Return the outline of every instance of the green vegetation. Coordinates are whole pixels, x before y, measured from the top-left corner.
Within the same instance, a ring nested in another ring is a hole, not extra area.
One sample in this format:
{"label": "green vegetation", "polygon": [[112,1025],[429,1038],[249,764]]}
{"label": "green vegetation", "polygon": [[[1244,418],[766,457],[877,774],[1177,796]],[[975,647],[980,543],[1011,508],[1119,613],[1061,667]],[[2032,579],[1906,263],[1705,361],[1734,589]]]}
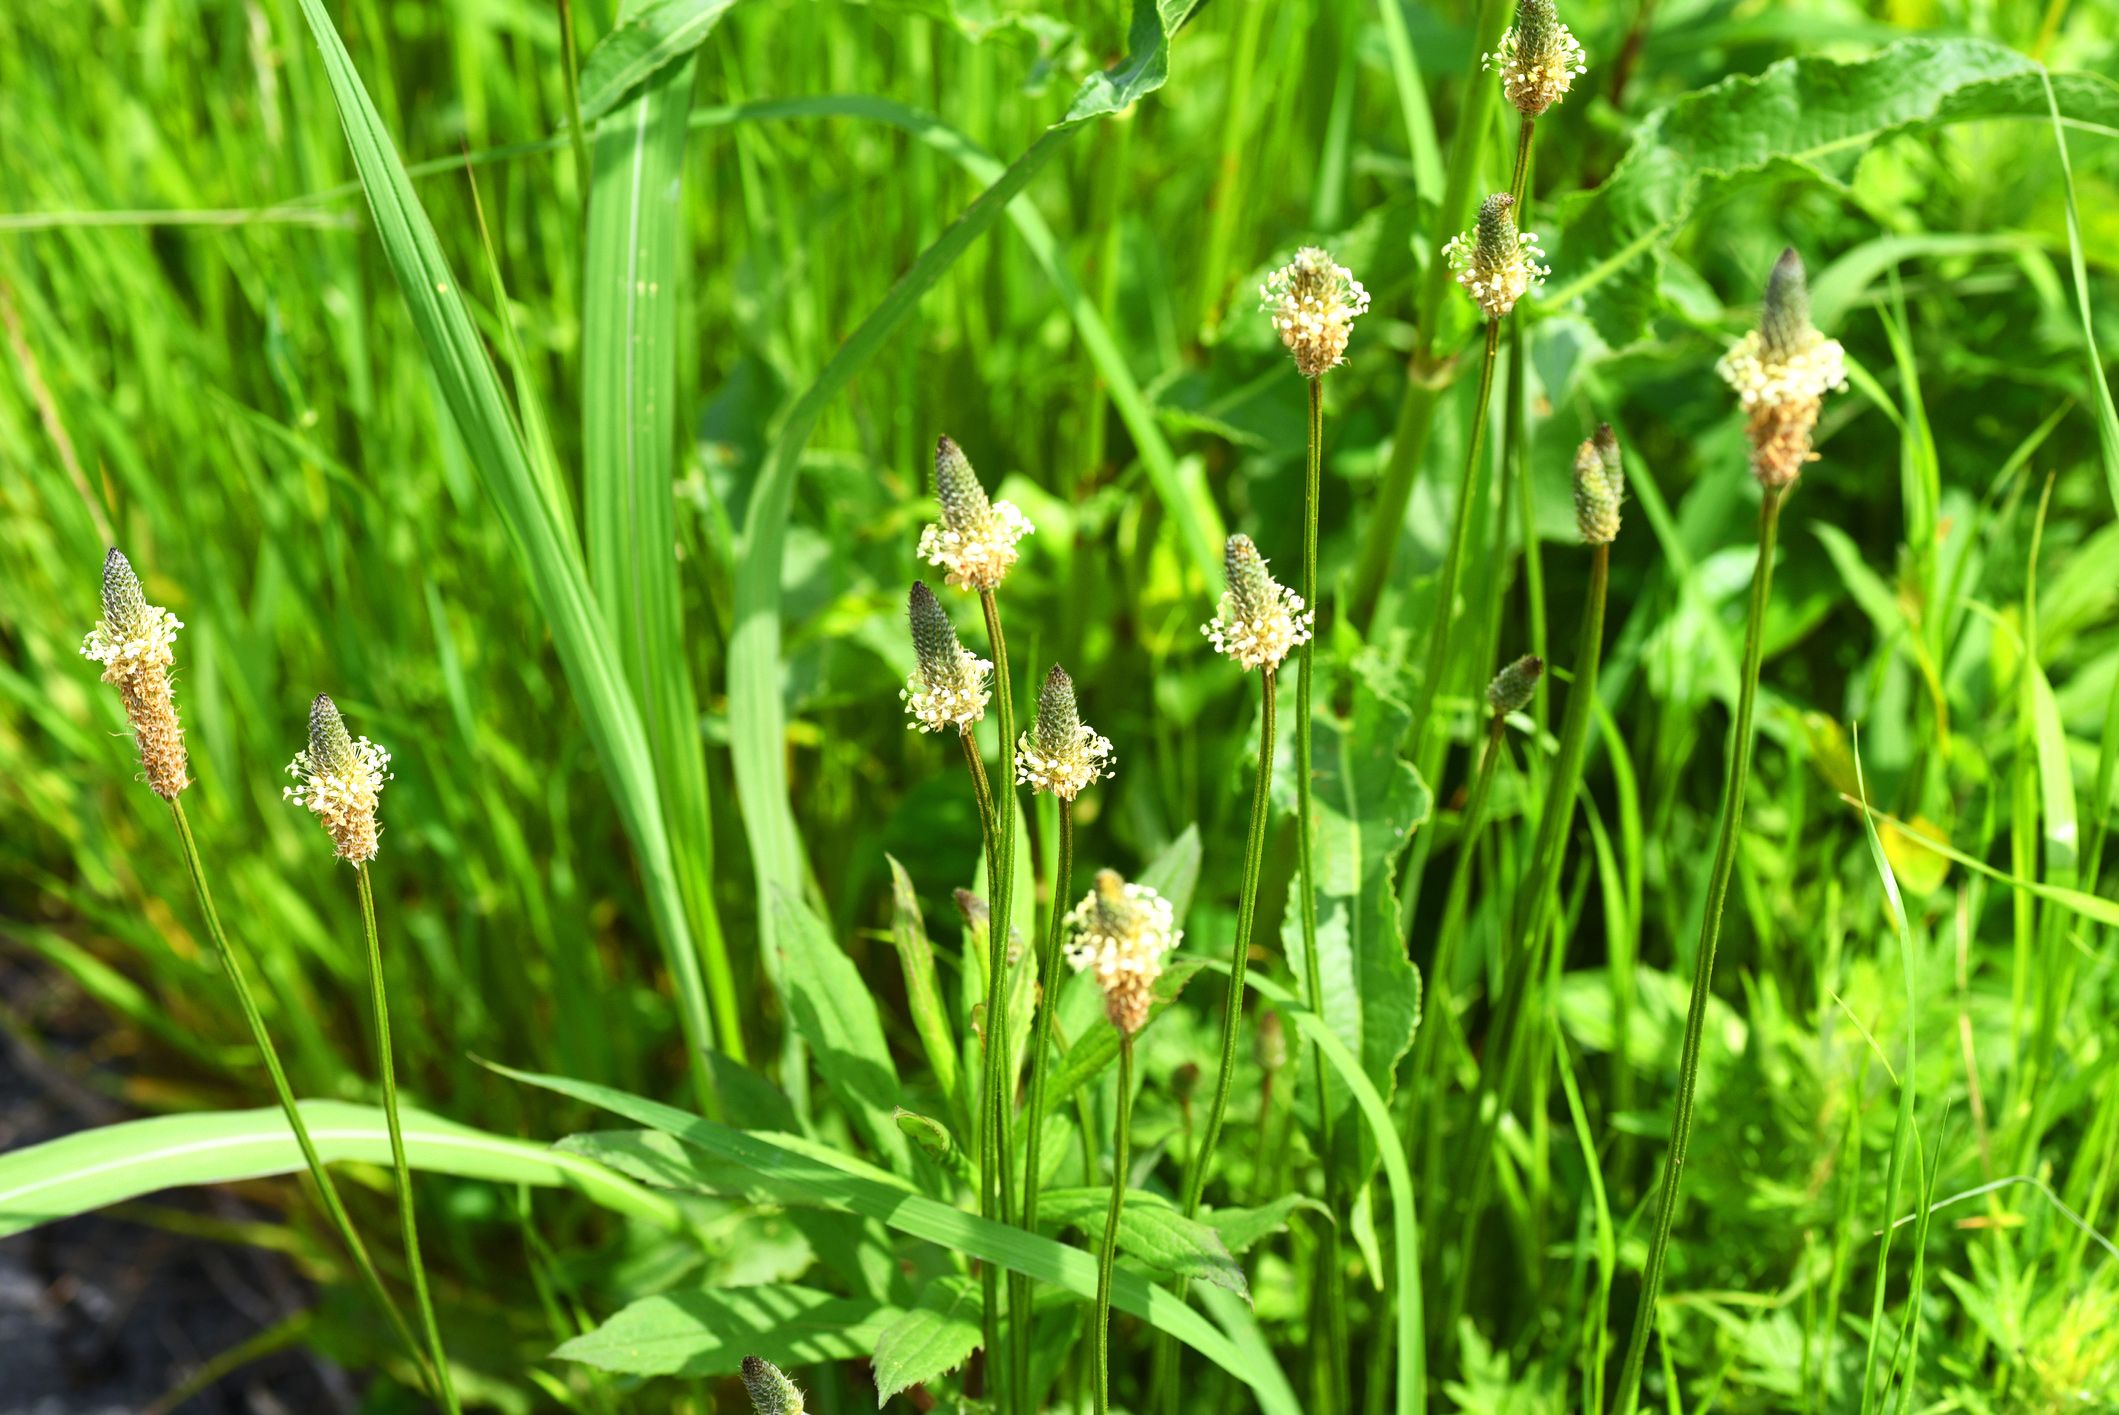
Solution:
{"label": "green vegetation", "polygon": [[[246,1180],[276,1221],[224,1233],[289,1251],[314,1287],[295,1332],[357,1373],[375,1409],[751,1410],[1103,1409],[1137,1412],[2022,1411],[2119,1408],[2119,900],[2109,874],[2119,755],[2119,426],[2097,337],[2119,317],[2119,18],[2094,4],[1590,1],[1562,6],[1583,74],[1537,4],[958,0],[144,0],[0,10],[0,946],[97,1037],[0,998],[10,1038],[140,1117],[0,1154],[0,1236],[177,1186]],[[383,768],[337,721],[282,799],[318,693],[389,750],[390,789],[330,814],[315,785]],[[1020,556],[984,578],[919,547],[924,526],[986,526]],[[175,1208],[131,1205],[116,1222],[187,1224]]]}

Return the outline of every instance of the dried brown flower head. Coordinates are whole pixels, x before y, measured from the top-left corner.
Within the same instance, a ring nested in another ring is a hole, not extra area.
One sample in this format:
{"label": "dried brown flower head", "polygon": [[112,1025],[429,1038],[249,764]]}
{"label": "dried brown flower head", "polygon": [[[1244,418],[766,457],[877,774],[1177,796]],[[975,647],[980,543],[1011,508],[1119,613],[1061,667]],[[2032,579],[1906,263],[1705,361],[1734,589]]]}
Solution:
{"label": "dried brown flower head", "polygon": [[1137,1033],[1148,1019],[1154,985],[1162,973],[1164,956],[1181,942],[1182,933],[1175,928],[1173,906],[1150,887],[1125,882],[1115,871],[1099,870],[1092,891],[1067,915],[1067,962],[1077,971],[1091,971],[1104,994],[1108,1020],[1128,1034]]}
{"label": "dried brown flower head", "polygon": [[1812,325],[1805,272],[1801,259],[1792,248],[1784,250],[1769,276],[1759,329],[1749,332],[1717,363],[1717,372],[1737,391],[1746,413],[1752,470],[1763,486],[1783,489],[1798,479],[1805,464],[1816,459],[1811,440],[1826,393],[1847,387],[1844,350],[1838,341],[1826,337]]}

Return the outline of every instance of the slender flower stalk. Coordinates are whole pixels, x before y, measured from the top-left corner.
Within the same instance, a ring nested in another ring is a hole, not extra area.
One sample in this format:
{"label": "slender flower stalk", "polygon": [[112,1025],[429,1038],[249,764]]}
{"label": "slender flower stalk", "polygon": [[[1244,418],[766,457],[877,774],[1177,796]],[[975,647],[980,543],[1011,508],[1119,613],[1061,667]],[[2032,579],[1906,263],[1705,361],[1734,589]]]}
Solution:
{"label": "slender flower stalk", "polygon": [[1593,552],[1577,653],[1555,760],[1542,806],[1529,869],[1519,886],[1503,980],[1480,1074],[1482,1138],[1470,1151],[1471,1182],[1457,1186],[1469,1194],[1463,1248],[1445,1315],[1452,1330],[1466,1295],[1479,1222],[1490,1186],[1492,1140],[1513,1094],[1521,1056],[1521,1022],[1528,1009],[1529,994],[1543,973],[1544,949],[1595,703],[1607,596],[1610,544],[1618,533],[1624,487],[1621,452],[1608,424],[1579,446],[1574,466],[1575,504],[1578,532]]}
{"label": "slender flower stalk", "polygon": [[300,785],[284,789],[284,797],[316,814],[333,841],[335,855],[355,868],[366,941],[371,1000],[386,1124],[390,1141],[402,1240],[415,1296],[442,1403],[451,1415],[460,1410],[420,1248],[409,1165],[405,1151],[391,1040],[387,997],[369,867],[378,853],[380,829],[376,818],[379,794],[389,779],[389,754],[366,738],[352,739],[333,700],[321,694],[311,704],[307,747],[287,767]]}
{"label": "slender flower stalk", "polygon": [[1259,670],[1262,694],[1259,759],[1247,840],[1231,975],[1225,1002],[1218,1074],[1205,1128],[1185,1177],[1182,1211],[1189,1217],[1196,1215],[1224,1119],[1235,1068],[1247,964],[1255,918],[1269,805],[1276,718],[1275,675],[1286,654],[1310,638],[1314,618],[1304,599],[1275,582],[1249,537],[1239,534],[1228,538],[1225,554],[1227,588],[1219,602],[1218,615],[1203,628],[1215,648],[1245,668]]}
{"label": "slender flower stalk", "polygon": [[1611,1409],[1619,1415],[1634,1415],[1649,1337],[1654,1324],[1690,1137],[1706,1017],[1721,922],[1736,853],[1753,742],[1753,719],[1780,512],[1787,492],[1815,454],[1810,443],[1824,393],[1844,386],[1844,355],[1837,342],[1824,337],[1811,323],[1805,273],[1801,260],[1791,248],[1783,252],[1768,279],[1760,328],[1747,336],[1718,364],[1718,371],[1736,390],[1747,415],[1752,471],[1762,487],[1758,543],[1715,856],[1711,865],[1680,1058],[1668,1153],[1658,1193],[1657,1210],[1633,1324],[1619,1380],[1613,1389]]}
{"label": "slender flower stalk", "polygon": [[436,1381],[425,1352],[380,1277],[312,1137],[249,984],[239,953],[224,929],[213,900],[200,853],[180,797],[189,782],[186,749],[167,680],[176,634],[184,626],[169,610],[148,604],[136,575],[124,554],[112,547],[104,563],[101,588],[102,616],[83,644],[83,655],[104,665],[104,680],[118,687],[138,746],[146,782],[168,805],[200,913],[329,1220],[392,1329],[430,1385]]}
{"label": "slender flower stalk", "polygon": [[1134,1074],[1134,1038],[1147,1021],[1165,955],[1182,941],[1170,903],[1149,887],[1125,882],[1115,871],[1099,871],[1093,890],[1068,914],[1066,958],[1073,969],[1092,973],[1104,995],[1106,1017],[1120,1034],[1120,1063],[1111,1196],[1099,1253],[1099,1280],[1093,1325],[1095,1410],[1101,1415],[1109,1409],[1109,1321],[1111,1288],[1118,1231],[1129,1173],[1129,1137]]}
{"label": "slender flower stalk", "polygon": [[[963,648],[947,612],[924,581],[915,581],[908,593],[908,619],[917,662],[900,695],[911,717],[910,728],[923,732],[956,730],[972,782],[985,846],[989,897],[998,900],[1003,865],[993,793],[973,731],[991,701],[990,679],[994,665]],[[997,1220],[991,1075],[989,1065],[982,1084],[976,1129],[980,1168],[980,1217]],[[981,1265],[983,1338],[990,1373],[998,1356],[999,1270],[988,1262]],[[994,942],[996,932],[989,924],[987,959],[989,982],[984,1032],[989,1061],[994,1049],[994,1028],[1005,961],[1004,944]]]}
{"label": "slender flower stalk", "polygon": [[[1000,745],[999,790],[990,800],[989,889],[995,924],[990,930],[983,1100],[985,1128],[981,1177],[982,1213],[1006,1224],[1015,1221],[1011,1094],[1005,976],[1005,941],[1011,928],[1015,874],[1015,786],[1017,778],[1012,692],[1006,646],[995,593],[1018,558],[1018,543],[1035,528],[1012,502],[990,500],[967,456],[951,438],[939,437],[934,462],[934,484],[943,519],[923,530],[918,549],[921,558],[944,569],[947,584],[978,593],[989,636]],[[1028,1280],[1011,1274],[1011,1324],[1017,1343],[1029,1341]],[[1026,1403],[1026,1392],[1016,1390],[1016,1405]]]}
{"label": "slender flower stalk", "polygon": [[[1369,295],[1347,268],[1336,264],[1320,247],[1304,247],[1290,264],[1272,274],[1260,291],[1273,324],[1307,384],[1308,412],[1301,600],[1308,606],[1316,606],[1324,374],[1343,362],[1353,321],[1368,309]],[[1321,964],[1318,956],[1315,888],[1312,735],[1314,637],[1300,644],[1296,709],[1296,758],[1299,911],[1308,1006],[1322,1014]],[[1338,1229],[1334,1225],[1324,1235],[1326,1281],[1321,1294],[1334,1357],[1330,1368],[1342,1378],[1348,1366],[1343,1266],[1338,1260]],[[1320,1097],[1320,1142],[1326,1155],[1333,1153],[1333,1112],[1322,1054],[1311,1048]],[[1326,1204],[1333,1213],[1343,1212],[1337,1168],[1326,1165]],[[1346,1390],[1341,1379],[1338,1404],[1344,1406]]]}
{"label": "slender flower stalk", "polygon": [[[1406,1089],[1414,1096],[1424,1096],[1426,1076],[1440,1039],[1439,1028],[1450,1025],[1454,976],[1463,930],[1458,926],[1468,893],[1471,869],[1486,821],[1488,798],[1502,748],[1507,718],[1527,706],[1543,674],[1544,662],[1534,655],[1524,655],[1497,672],[1486,691],[1489,719],[1485,747],[1466,803],[1442,916],[1443,924],[1423,989],[1425,1017],[1416,1034]],[[1414,1127],[1407,1138],[1414,1145],[1422,1132],[1439,1139],[1440,1126]]]}
{"label": "slender flower stalk", "polygon": [[[1454,237],[1443,252],[1459,284],[1486,317],[1485,340],[1449,543],[1438,582],[1425,667],[1416,703],[1409,755],[1419,763],[1437,692],[1447,667],[1458,582],[1468,543],[1473,486],[1481,461],[1502,325],[1522,296],[1542,282],[1546,272],[1534,236],[1517,232],[1512,213],[1517,199],[1505,192],[1486,197],[1473,230]],[[1518,146],[1518,172],[1522,172],[1530,154],[1527,140]]]}
{"label": "slender flower stalk", "polygon": [[[1053,665],[1043,685],[1033,726],[1017,744],[1017,783],[1054,795],[1058,808],[1057,858],[1046,935],[1036,968],[1040,992],[1027,1102],[1028,1130],[1023,1186],[1022,1228],[1037,1232],[1046,1076],[1054,1038],[1059,990],[1059,967],[1065,918],[1061,905],[1071,892],[1074,801],[1082,790],[1113,774],[1111,743],[1081,721],[1072,681],[1060,666]],[[1029,1343],[1018,1341],[1015,1353],[1017,1389],[1028,1389]]]}

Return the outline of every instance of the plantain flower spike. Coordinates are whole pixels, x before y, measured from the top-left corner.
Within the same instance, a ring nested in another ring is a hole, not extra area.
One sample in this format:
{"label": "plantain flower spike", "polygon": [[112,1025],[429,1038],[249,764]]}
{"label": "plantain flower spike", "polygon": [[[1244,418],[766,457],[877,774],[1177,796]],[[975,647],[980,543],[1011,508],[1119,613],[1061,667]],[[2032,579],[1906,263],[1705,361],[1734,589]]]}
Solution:
{"label": "plantain flower spike", "polygon": [[1215,650],[1229,656],[1245,669],[1274,670],[1292,649],[1311,639],[1315,617],[1300,595],[1274,581],[1250,537],[1238,533],[1227,540],[1225,551],[1226,590],[1219,599],[1217,616],[1202,628]]}
{"label": "plantain flower spike", "polygon": [[1569,92],[1575,78],[1587,73],[1585,52],[1566,25],[1558,21],[1553,0],[1521,0],[1514,26],[1504,34],[1496,51],[1484,57],[1484,66],[1499,73],[1507,100],[1526,118],[1537,118]]}
{"label": "plantain flower spike", "polygon": [[1105,999],[1107,1018],[1128,1035],[1138,1033],[1148,1018],[1154,985],[1162,973],[1164,956],[1181,942],[1182,933],[1175,928],[1173,906],[1150,887],[1126,882],[1116,872],[1105,868],[1097,873],[1093,889],[1065,918],[1069,934],[1065,957],[1075,972],[1092,971]]}
{"label": "plantain flower spike", "polygon": [[908,597],[908,614],[917,663],[900,695],[911,717],[910,727],[921,732],[938,732],[952,727],[965,734],[983,717],[990,695],[988,684],[993,665],[962,647],[946,611],[924,582],[914,582]]}
{"label": "plantain flower spike", "polygon": [[774,1364],[758,1356],[745,1356],[741,1364],[741,1377],[757,1415],[805,1415],[806,1407],[803,1392]]}
{"label": "plantain flower spike", "polygon": [[82,644],[81,654],[103,665],[102,679],[118,688],[135,740],[148,786],[163,799],[172,800],[189,785],[186,748],[168,676],[176,633],[185,626],[168,609],[148,604],[139,581],[124,554],[111,547],[104,562],[101,596],[103,614]]}
{"label": "plantain flower spike", "polygon": [[1529,703],[1544,672],[1544,661],[1535,655],[1525,655],[1501,669],[1490,682],[1487,691],[1487,702],[1496,716],[1506,716],[1522,710]]}
{"label": "plantain flower spike", "polygon": [[1081,722],[1072,681],[1061,667],[1054,664],[1040,691],[1036,718],[1031,731],[1021,734],[1016,755],[1017,783],[1071,802],[1088,786],[1113,774],[1113,744]]}
{"label": "plantain flower spike", "polygon": [[1303,378],[1315,379],[1343,362],[1353,321],[1369,309],[1370,295],[1347,267],[1336,264],[1326,250],[1313,246],[1300,249],[1291,262],[1271,273],[1260,288],[1262,304],[1278,336],[1291,353]]}
{"label": "plantain flower spike", "polygon": [[1844,349],[1838,341],[1826,337],[1812,325],[1805,270],[1800,258],[1791,247],[1778,258],[1767,283],[1760,327],[1744,336],[1717,364],[1717,372],[1737,393],[1746,412],[1752,471],[1763,486],[1783,489],[1798,479],[1805,464],[1816,459],[1811,440],[1825,393],[1847,388]]}
{"label": "plantain flower spike", "polygon": [[320,694],[310,707],[308,748],[297,753],[286,770],[299,784],[283,789],[283,797],[317,815],[333,840],[336,856],[359,868],[378,854],[380,829],[376,817],[379,793],[394,774],[388,770],[391,754],[365,737],[352,739],[334,702]]}
{"label": "plantain flower spike", "polygon": [[1621,525],[1620,509],[1625,488],[1620,449],[1609,424],[1602,424],[1591,438],[1583,440],[1578,449],[1573,472],[1574,504],[1578,528],[1584,543],[1591,545],[1607,545],[1615,540]]}
{"label": "plantain flower spike", "polygon": [[967,457],[953,440],[944,435],[938,440],[935,458],[935,488],[944,519],[923,528],[916,552],[927,563],[944,569],[947,585],[982,592],[997,588],[1018,559],[1018,542],[1035,529],[1018,507],[1006,500],[990,501]]}
{"label": "plantain flower spike", "polygon": [[1482,202],[1474,230],[1455,235],[1443,250],[1457,281],[1490,321],[1506,317],[1525,294],[1541,285],[1549,273],[1535,233],[1518,232],[1512,212],[1514,198],[1507,193],[1493,193]]}

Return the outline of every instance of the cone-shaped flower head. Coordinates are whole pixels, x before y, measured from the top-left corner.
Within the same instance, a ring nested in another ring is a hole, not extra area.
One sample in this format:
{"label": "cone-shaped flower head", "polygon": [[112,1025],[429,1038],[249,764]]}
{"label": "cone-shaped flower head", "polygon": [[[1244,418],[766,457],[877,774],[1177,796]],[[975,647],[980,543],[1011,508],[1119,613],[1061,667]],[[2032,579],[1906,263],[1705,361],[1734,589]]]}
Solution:
{"label": "cone-shaped flower head", "polygon": [[923,528],[916,552],[925,562],[944,569],[947,584],[980,592],[998,587],[1018,558],[1017,543],[1035,528],[1011,501],[990,501],[967,457],[953,440],[945,435],[938,440],[935,462],[935,490],[944,518]]}
{"label": "cone-shaped flower head", "polygon": [[1783,488],[1798,479],[1805,464],[1816,458],[1810,442],[1825,394],[1847,387],[1844,350],[1838,341],[1825,337],[1811,322],[1806,276],[1801,259],[1792,248],[1784,251],[1769,276],[1759,329],[1747,333],[1717,364],[1717,372],[1737,391],[1746,413],[1753,472],[1764,485]]}
{"label": "cone-shaped flower head", "polygon": [[1022,734],[1018,744],[1016,766],[1018,783],[1072,802],[1083,789],[1112,774],[1113,747],[1108,740],[1081,722],[1071,679],[1059,665],[1053,665],[1040,691],[1036,718],[1031,731]]}
{"label": "cone-shaped flower head", "polygon": [[1474,230],[1454,236],[1443,250],[1457,281],[1490,321],[1504,318],[1526,293],[1542,284],[1548,274],[1535,233],[1517,231],[1513,214],[1514,198],[1506,193],[1493,193],[1482,202]]}
{"label": "cone-shaped flower head", "polygon": [[805,1415],[806,1408],[802,1391],[774,1364],[758,1356],[746,1356],[741,1362],[741,1376],[757,1415]]}
{"label": "cone-shaped flower head", "polygon": [[1620,448],[1608,423],[1579,445],[1574,465],[1574,502],[1579,532],[1587,545],[1608,545],[1615,539],[1621,524],[1620,510],[1625,488]]}
{"label": "cone-shaped flower head", "polygon": [[1504,716],[1520,711],[1529,703],[1544,672],[1544,661],[1535,655],[1526,655],[1504,667],[1492,679],[1487,690],[1487,701],[1494,714]]}
{"label": "cone-shaped flower head", "polygon": [[1231,657],[1246,669],[1274,670],[1292,649],[1311,638],[1315,613],[1307,608],[1301,596],[1274,581],[1251,539],[1239,533],[1228,538],[1225,549],[1226,590],[1220,598],[1216,617],[1202,628],[1215,650]]}
{"label": "cone-shaped flower head", "polygon": [[1343,361],[1353,321],[1369,309],[1370,295],[1347,267],[1336,264],[1327,251],[1318,247],[1303,247],[1289,264],[1272,272],[1260,288],[1263,309],[1269,313],[1274,328],[1305,378],[1317,378]]}
{"label": "cone-shaped flower head", "polygon": [[316,814],[333,840],[336,856],[358,867],[377,857],[380,829],[376,817],[380,790],[395,775],[388,770],[391,754],[365,737],[352,739],[334,702],[321,694],[312,702],[307,749],[298,752],[286,770],[299,784],[283,789],[283,797]]}
{"label": "cone-shaped flower head", "polygon": [[103,614],[83,642],[81,654],[103,665],[102,679],[119,689],[149,787],[165,799],[174,799],[189,783],[185,744],[168,677],[176,634],[184,626],[168,609],[148,604],[138,579],[124,554],[112,547],[104,563],[101,592]]}
{"label": "cone-shaped flower head", "polygon": [[1585,53],[1566,25],[1558,21],[1552,0],[1521,0],[1515,25],[1505,33],[1496,51],[1484,57],[1485,66],[1499,73],[1506,98],[1526,117],[1537,118],[1569,92],[1573,79],[1587,72]]}
{"label": "cone-shaped flower head", "polygon": [[900,695],[912,719],[910,727],[923,732],[937,732],[950,727],[966,733],[983,717],[990,696],[988,684],[993,665],[962,647],[945,609],[924,582],[915,582],[908,595],[908,614],[917,663]]}
{"label": "cone-shaped flower head", "polygon": [[1092,971],[1105,997],[1107,1018],[1126,1033],[1137,1033],[1147,1020],[1154,985],[1163,971],[1163,957],[1181,941],[1171,904],[1150,887],[1125,882],[1115,871],[1099,870],[1092,890],[1066,917],[1069,940],[1066,946],[1066,960],[1077,972]]}

